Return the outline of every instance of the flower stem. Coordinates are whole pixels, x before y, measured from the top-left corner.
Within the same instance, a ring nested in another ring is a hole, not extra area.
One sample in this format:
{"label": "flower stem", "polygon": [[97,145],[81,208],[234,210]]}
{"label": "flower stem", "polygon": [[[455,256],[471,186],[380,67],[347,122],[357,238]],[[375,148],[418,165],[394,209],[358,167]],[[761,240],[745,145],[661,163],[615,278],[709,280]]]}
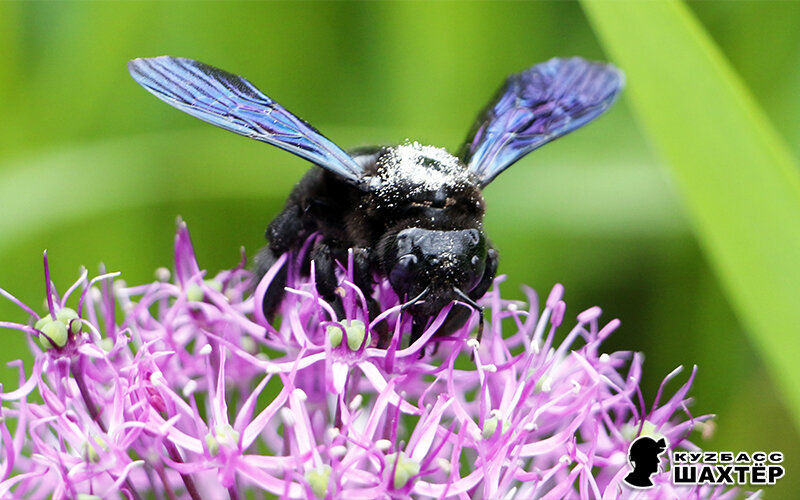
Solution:
{"label": "flower stem", "polygon": [[[104,422],[102,420],[96,405],[89,392],[84,375],[82,362],[82,358],[78,358],[71,363],[70,368],[72,375],[75,380],[82,398],[92,419],[98,426],[105,435],[108,432]],[[134,500],[141,500],[141,497],[133,486],[129,477],[126,477],[124,483]]]}
{"label": "flower stem", "polygon": [[71,370],[73,377],[76,381],[80,393],[82,398],[93,421],[99,426],[103,433],[107,433],[107,429],[91,396],[86,385],[81,360],[79,359],[73,361],[71,365]]}
{"label": "flower stem", "polygon": [[165,492],[169,500],[177,500],[165,472],[164,467],[158,466],[156,470],[164,486]]}
{"label": "flower stem", "polygon": [[[187,489],[187,492],[193,500],[202,500],[202,499],[190,475],[181,473],[179,473]],[[183,463],[183,460],[175,444],[168,440],[167,439],[164,443],[171,460],[177,463]]]}

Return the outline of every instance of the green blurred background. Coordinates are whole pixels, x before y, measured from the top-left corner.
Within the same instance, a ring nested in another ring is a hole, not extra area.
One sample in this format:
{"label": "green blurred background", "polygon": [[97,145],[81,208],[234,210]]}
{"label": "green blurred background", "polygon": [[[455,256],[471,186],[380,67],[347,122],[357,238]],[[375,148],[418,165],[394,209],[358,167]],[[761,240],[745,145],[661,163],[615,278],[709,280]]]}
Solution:
{"label": "green blurred background", "polygon": [[[201,266],[212,271],[234,266],[243,245],[251,256],[264,243],[263,230],[308,165],[285,152],[224,132],[180,113],[149,95],[129,77],[124,63],[131,58],[166,54],[197,59],[242,75],[345,148],[410,139],[456,150],[473,120],[506,75],[557,55],[609,59],[579,4],[570,2],[296,2],[151,2],[109,3],[1,2],[0,13],[0,286],[40,310],[43,296],[42,249],[48,249],[53,280],[62,291],[77,278],[81,264],[96,272],[101,261],[132,284],[150,281],[157,266],[171,266],[176,215],[188,222]],[[607,350],[634,350],[646,353],[643,389],[649,405],[662,378],[677,365],[699,365],[692,414],[716,413],[716,430],[708,440],[695,439],[705,450],[782,450],[786,455],[786,475],[767,498],[792,498],[800,488],[800,439],[780,394],[734,312],[699,245],[668,168],[637,121],[625,93],[619,103],[597,122],[526,157],[487,188],[487,231],[501,254],[500,272],[510,276],[503,287],[507,296],[520,297],[519,285],[526,283],[545,295],[556,281],[565,285],[568,318],[595,304],[603,307],[604,319],[621,318],[623,327],[608,341]],[[796,155],[800,154],[800,2],[706,1],[687,5]],[[5,360],[28,356],[21,332],[0,329]],[[7,302],[0,302],[1,319],[26,322],[25,315]],[[15,388],[15,371],[2,367],[0,381]],[[786,224],[798,224],[797,215],[787,215]]]}

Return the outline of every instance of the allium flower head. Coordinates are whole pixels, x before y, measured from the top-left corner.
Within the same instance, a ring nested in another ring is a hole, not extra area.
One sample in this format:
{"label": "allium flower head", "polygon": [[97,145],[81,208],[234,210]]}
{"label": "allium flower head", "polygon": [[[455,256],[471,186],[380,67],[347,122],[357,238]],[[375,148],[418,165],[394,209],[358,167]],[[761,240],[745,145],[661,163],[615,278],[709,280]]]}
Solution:
{"label": "allium flower head", "polygon": [[[600,322],[601,310],[593,307],[568,321],[561,285],[556,285],[542,305],[533,291],[526,288],[527,303],[505,300],[500,295],[501,277],[480,303],[487,309],[484,324],[475,311],[465,326],[447,337],[434,336],[452,306],[445,308],[416,342],[406,345],[411,322],[388,283],[378,283],[375,295],[382,312],[370,321],[365,299],[353,283],[352,262],[342,263],[340,289],[346,317],[340,319],[317,293],[313,277],[300,273],[306,249],[282,256],[251,296],[244,255],[238,267],[209,277],[197,264],[186,227],[180,223],[175,242],[175,273],[160,268],[154,283],[130,287],[110,273],[89,280],[86,272],[60,297],[50,281],[45,260],[47,311],[42,317],[5,291],[1,293],[32,315],[29,324],[0,323],[26,333],[34,356],[32,375],[27,378],[21,361],[10,363],[19,369],[19,388],[0,392],[0,498],[116,498],[119,491],[127,498],[243,498],[247,491],[279,498],[359,499],[412,498],[532,499],[536,498],[730,498],[735,492],[701,487],[676,489],[667,470],[654,476],[655,488],[637,491],[625,486],[627,446],[641,434],[666,438],[671,449],[695,449],[688,436],[711,417],[689,415],[687,394],[696,371],[668,398],[664,386],[681,371],[670,373],[652,404],[645,405],[639,389],[643,356],[631,352],[604,353],[600,345],[619,325],[619,321]],[[268,324],[261,309],[263,294],[281,266],[286,268],[288,293],[279,310],[280,324]],[[387,349],[376,348],[376,325],[388,324],[392,339]],[[480,343],[475,337],[478,326],[485,328]]]}

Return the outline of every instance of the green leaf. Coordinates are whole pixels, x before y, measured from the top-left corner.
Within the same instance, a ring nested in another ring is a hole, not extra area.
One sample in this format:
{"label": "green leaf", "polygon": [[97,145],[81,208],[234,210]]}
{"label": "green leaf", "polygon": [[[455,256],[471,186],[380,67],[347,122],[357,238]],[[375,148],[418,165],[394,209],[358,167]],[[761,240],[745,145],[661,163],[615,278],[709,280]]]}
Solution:
{"label": "green leaf", "polygon": [[796,421],[800,425],[800,232],[800,176],[793,157],[738,76],[685,5],[674,1],[645,2],[582,0],[583,7],[611,58],[627,73],[628,87],[625,93],[645,129],[671,169],[700,242],[739,317],[759,349],[783,393]]}

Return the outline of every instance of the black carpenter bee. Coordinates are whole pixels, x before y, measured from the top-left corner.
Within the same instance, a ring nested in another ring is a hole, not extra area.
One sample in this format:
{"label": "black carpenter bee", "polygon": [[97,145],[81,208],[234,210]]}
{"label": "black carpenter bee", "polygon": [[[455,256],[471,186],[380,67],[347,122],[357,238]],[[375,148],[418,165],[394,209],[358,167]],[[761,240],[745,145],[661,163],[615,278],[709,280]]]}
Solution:
{"label": "black carpenter bee", "polygon": [[[372,297],[375,278],[386,278],[413,317],[410,344],[420,337],[428,323],[449,303],[458,301],[437,334],[446,334],[466,322],[471,307],[481,311],[477,302],[491,286],[498,267],[498,254],[484,234],[482,221],[484,213],[483,188],[508,167],[533,150],[595,119],[613,103],[623,85],[623,74],[613,66],[577,58],[548,60],[508,79],[479,116],[458,155],[452,155],[443,149],[409,142],[396,146],[368,147],[345,152],[311,126],[269,98],[244,78],[193,60],[164,56],[132,60],[127,67],[135,80],[160,99],[189,114],[230,131],[282,148],[315,164],[291,192],[284,209],[269,225],[265,234],[269,243],[256,257],[255,276],[259,280],[284,252],[295,250],[312,234],[321,234],[308,255],[315,265],[318,292],[338,310],[336,263],[345,261],[349,250],[353,251],[355,283],[368,299],[371,317],[377,313],[377,305]],[[280,272],[265,295],[263,309],[270,318],[283,297],[286,276]],[[387,345],[385,332],[378,344]]]}

